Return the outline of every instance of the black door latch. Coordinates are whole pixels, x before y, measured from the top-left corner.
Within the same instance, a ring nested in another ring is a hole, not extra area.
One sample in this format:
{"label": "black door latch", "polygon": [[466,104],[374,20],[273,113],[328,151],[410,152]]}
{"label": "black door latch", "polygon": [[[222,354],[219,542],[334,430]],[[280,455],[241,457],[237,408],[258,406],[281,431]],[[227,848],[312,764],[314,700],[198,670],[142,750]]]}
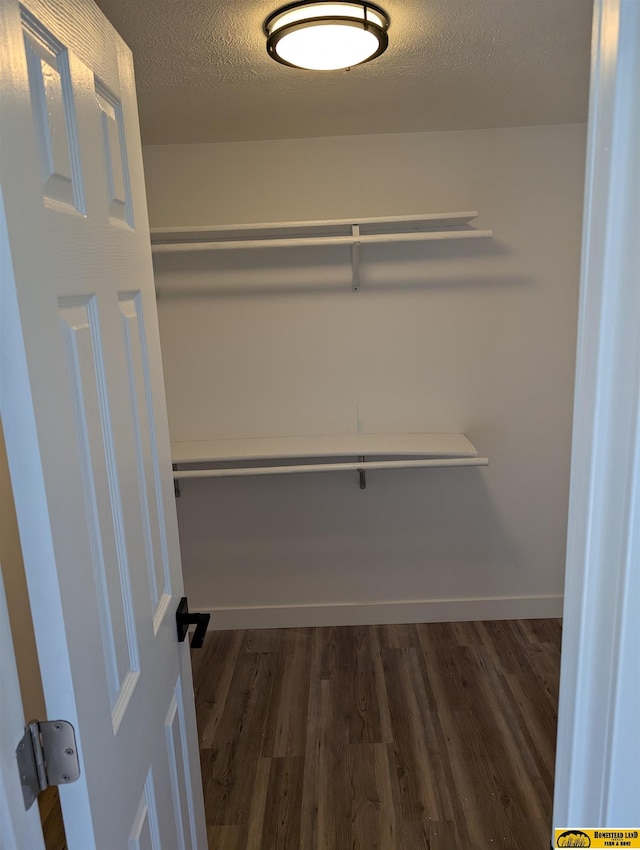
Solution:
{"label": "black door latch", "polygon": [[208,613],[189,613],[187,597],[182,597],[178,606],[176,613],[176,619],[178,639],[179,642],[184,642],[190,625],[197,625],[190,644],[191,649],[197,649],[202,647],[211,615]]}

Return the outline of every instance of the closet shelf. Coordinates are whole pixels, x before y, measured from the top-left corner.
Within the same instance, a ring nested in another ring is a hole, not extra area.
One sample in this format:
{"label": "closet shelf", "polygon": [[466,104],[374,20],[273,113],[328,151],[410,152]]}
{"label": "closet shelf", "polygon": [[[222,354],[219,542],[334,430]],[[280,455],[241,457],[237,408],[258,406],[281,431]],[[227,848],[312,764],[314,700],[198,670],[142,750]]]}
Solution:
{"label": "closet shelf", "polygon": [[474,211],[455,213],[315,221],[193,227],[155,228],[151,230],[152,253],[157,254],[202,251],[237,250],[342,245],[352,246],[353,289],[359,291],[360,246],[369,244],[489,238],[493,235],[491,230],[476,230],[468,225],[479,214]]}
{"label": "closet shelf", "polygon": [[[215,477],[229,477],[353,470],[360,472],[361,487],[364,487],[364,474],[367,469],[473,466],[487,466],[489,459],[478,456],[478,451],[463,434],[372,434],[261,438],[248,438],[195,442],[179,442],[171,444],[175,479]],[[260,466],[242,465],[254,463],[265,464]],[[335,457],[346,459],[334,462]]]}
{"label": "closet shelf", "polygon": [[360,227],[360,238],[367,237],[367,241],[393,241],[394,236],[399,242],[410,236],[417,239],[419,234],[429,238],[444,234],[441,238],[451,238],[450,233],[465,234],[467,238],[492,235],[492,231],[471,229],[456,231],[455,228],[463,228],[479,215],[477,211],[440,214],[430,214],[403,216],[249,224],[161,228],[151,228],[151,239],[153,253],[198,250],[238,249],[272,247],[286,247],[307,244],[306,239],[314,239],[310,244],[324,244],[334,239],[341,239],[335,244],[348,244],[354,237],[352,227]]}

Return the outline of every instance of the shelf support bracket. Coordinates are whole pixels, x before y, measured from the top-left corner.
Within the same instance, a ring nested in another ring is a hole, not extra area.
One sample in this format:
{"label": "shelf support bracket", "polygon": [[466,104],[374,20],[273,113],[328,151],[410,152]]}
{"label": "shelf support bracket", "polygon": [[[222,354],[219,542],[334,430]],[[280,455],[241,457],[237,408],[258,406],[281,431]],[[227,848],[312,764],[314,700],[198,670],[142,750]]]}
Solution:
{"label": "shelf support bracket", "polygon": [[[181,496],[179,479],[174,477],[174,494],[175,498],[179,498]],[[173,463],[172,466],[173,471],[177,473],[177,464]]]}
{"label": "shelf support bracket", "polygon": [[352,292],[358,292],[360,287],[359,273],[360,259],[360,226],[357,224],[352,224],[352,234],[354,241],[352,245]]}
{"label": "shelf support bracket", "polygon": [[[364,469],[358,469],[359,477],[359,485],[361,490],[366,489],[366,473]],[[365,456],[358,456],[358,461],[364,463],[365,461]]]}

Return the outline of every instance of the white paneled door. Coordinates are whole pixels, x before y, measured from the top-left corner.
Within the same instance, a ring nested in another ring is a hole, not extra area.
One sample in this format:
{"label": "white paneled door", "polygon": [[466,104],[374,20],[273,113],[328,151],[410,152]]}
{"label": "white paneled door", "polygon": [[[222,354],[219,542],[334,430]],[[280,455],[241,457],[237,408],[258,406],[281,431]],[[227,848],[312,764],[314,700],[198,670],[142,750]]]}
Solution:
{"label": "white paneled door", "polygon": [[0,0],[0,157],[1,407],[49,719],[67,718],[77,729],[82,779],[60,789],[70,850],[137,848],[204,848],[206,844],[188,644],[176,641],[175,612],[183,592],[132,62],[129,50],[90,0]]}

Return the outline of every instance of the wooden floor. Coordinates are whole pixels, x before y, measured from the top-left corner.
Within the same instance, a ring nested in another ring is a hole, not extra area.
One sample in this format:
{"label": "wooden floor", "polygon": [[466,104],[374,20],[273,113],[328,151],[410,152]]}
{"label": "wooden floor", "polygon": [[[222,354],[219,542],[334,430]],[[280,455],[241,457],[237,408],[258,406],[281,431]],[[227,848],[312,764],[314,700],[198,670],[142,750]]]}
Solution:
{"label": "wooden floor", "polygon": [[556,619],[475,623],[210,632],[202,650],[192,653],[209,844],[209,850],[487,850],[542,850],[549,846],[560,651],[560,623]]}
{"label": "wooden floor", "polygon": [[45,850],[67,850],[66,838],[58,790],[56,786],[50,786],[38,796],[38,803],[43,831]]}

